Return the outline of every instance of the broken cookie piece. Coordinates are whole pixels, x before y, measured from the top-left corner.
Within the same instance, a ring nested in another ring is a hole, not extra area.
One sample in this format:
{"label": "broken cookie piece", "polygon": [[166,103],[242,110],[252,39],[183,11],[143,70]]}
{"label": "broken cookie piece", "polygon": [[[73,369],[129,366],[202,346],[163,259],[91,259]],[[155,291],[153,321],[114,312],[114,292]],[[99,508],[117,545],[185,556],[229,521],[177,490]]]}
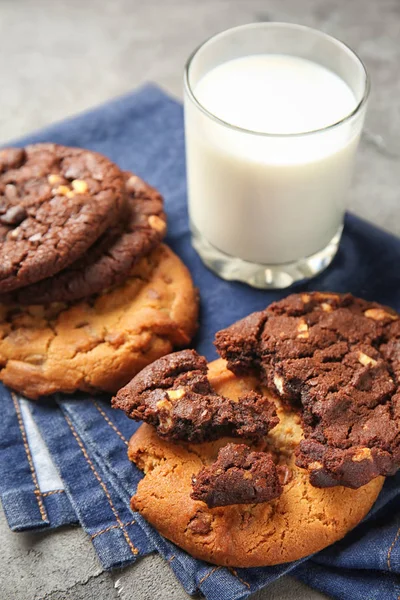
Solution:
{"label": "broken cookie piece", "polygon": [[205,467],[196,475],[192,479],[193,490],[191,495],[192,499],[205,502],[209,508],[238,504],[256,504],[269,501],[281,495],[283,488],[280,480],[282,467],[276,467],[270,455],[264,452],[254,452],[247,446],[243,444],[234,444],[230,443],[220,450],[217,459],[212,465]]}
{"label": "broken cookie piece", "polygon": [[131,418],[144,421],[154,426],[161,437],[171,440],[180,440],[190,442],[200,442],[213,440],[226,436],[239,436],[258,441],[279,422],[274,404],[262,395],[252,392],[243,395],[237,402],[219,395],[213,390],[207,377],[207,364],[205,359],[192,350],[184,350],[161,358],[141,371],[131,382],[119,391],[112,401],[112,405],[123,410]]}
{"label": "broken cookie piece", "polygon": [[314,292],[292,295],[216,334],[216,346],[221,356],[228,361],[228,367],[237,375],[258,372],[264,384],[276,392],[287,406],[301,408],[305,439],[301,441],[297,453],[297,465],[309,471],[312,484],[319,487],[338,485],[357,488],[379,475],[393,475],[400,468],[400,323],[398,314],[389,308],[344,294]]}

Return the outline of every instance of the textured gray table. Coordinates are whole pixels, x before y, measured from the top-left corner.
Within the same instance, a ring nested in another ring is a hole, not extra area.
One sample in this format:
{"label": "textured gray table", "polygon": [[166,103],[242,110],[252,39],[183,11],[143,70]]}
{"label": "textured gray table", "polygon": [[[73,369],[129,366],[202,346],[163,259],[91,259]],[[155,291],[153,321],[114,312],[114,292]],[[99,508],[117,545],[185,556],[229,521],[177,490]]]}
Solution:
{"label": "textured gray table", "polygon": [[[400,236],[399,192],[400,188],[400,109],[399,46],[400,6],[399,0],[276,0],[125,0],[0,0],[0,35],[3,59],[0,63],[0,142],[5,142],[46,124],[90,107],[139,85],[146,80],[155,81],[177,96],[181,96],[181,76],[185,59],[196,45],[211,34],[231,26],[259,20],[292,21],[317,27],[342,39],[358,52],[369,68],[373,85],[365,135],[360,149],[356,176],[349,200],[353,211]],[[10,532],[0,510],[0,596],[8,600],[87,600],[91,599],[178,600],[188,598],[167,566],[158,556],[150,556],[122,572],[103,573],[88,537],[79,529],[67,528],[48,534],[14,534]],[[324,597],[287,577],[255,596],[253,600],[318,600]]]}

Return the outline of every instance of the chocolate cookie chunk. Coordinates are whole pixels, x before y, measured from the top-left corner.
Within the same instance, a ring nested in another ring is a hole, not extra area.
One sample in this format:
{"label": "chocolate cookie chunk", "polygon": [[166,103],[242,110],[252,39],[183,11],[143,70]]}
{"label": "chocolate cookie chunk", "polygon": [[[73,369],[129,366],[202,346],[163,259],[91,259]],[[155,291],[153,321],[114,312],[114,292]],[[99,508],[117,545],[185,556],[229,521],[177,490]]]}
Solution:
{"label": "chocolate cookie chunk", "polygon": [[36,144],[23,149],[11,148],[0,150],[0,248],[2,259],[0,267],[0,293],[7,292],[30,284],[55,274],[79,258],[118,217],[124,200],[124,185],[123,176],[118,167],[100,154],[76,148],[69,148],[52,144]]}
{"label": "chocolate cookie chunk", "polygon": [[238,403],[218,395],[212,388],[207,378],[207,364],[205,359],[192,350],[185,350],[163,357],[144,369],[112,399],[112,405],[125,411],[130,418],[144,421],[154,426],[161,437],[170,440],[180,440],[192,442],[199,442],[216,439],[223,436],[240,436],[255,440],[262,438],[278,423],[275,407],[268,399],[255,392],[246,393]]}
{"label": "chocolate cookie chunk", "polygon": [[238,374],[246,373],[253,368],[260,372],[266,385],[277,392],[284,401],[292,406],[301,408],[305,439],[299,444],[297,464],[309,470],[312,485],[323,487],[341,485],[357,488],[379,475],[392,475],[400,466],[400,328],[398,315],[389,308],[346,295],[316,293],[292,295],[218,333],[216,337],[216,345],[220,355],[228,360],[228,367]]}
{"label": "chocolate cookie chunk", "polygon": [[[163,200],[160,194],[136,175],[124,173],[127,200],[125,208],[116,224],[105,232],[87,251],[84,255],[64,270],[53,276],[24,288],[13,295],[12,300],[21,304],[43,304],[53,302],[65,302],[84,298],[124,282],[135,263],[143,256],[149,253],[162,239],[166,232],[166,217],[163,211]],[[10,298],[3,298],[8,302]]]}
{"label": "chocolate cookie chunk", "polygon": [[279,477],[279,471],[280,467],[276,467],[270,455],[264,452],[254,452],[247,446],[243,444],[228,444],[219,451],[217,460],[211,465],[203,468],[198,474],[192,477],[193,492],[191,494],[191,499],[204,501],[210,509],[219,506],[226,506],[234,504],[256,504],[269,501],[281,495],[283,489]]}

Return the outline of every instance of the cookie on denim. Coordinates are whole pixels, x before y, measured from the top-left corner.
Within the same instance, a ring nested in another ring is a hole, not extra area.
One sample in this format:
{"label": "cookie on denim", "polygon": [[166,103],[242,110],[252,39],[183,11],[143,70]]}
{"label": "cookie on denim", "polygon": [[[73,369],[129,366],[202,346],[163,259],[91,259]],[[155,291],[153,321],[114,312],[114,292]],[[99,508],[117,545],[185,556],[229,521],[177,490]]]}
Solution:
{"label": "cookie on denim", "polygon": [[[226,438],[201,443],[173,442],[160,438],[153,426],[144,423],[131,438],[128,451],[129,458],[145,473],[131,502],[132,509],[137,511],[163,535],[195,557],[214,564],[232,567],[252,567],[274,565],[296,560],[318,551],[340,539],[363,519],[374,503],[385,480],[380,476],[357,490],[341,487],[322,489],[311,485],[307,471],[295,465],[295,451],[303,438],[300,414],[283,405],[279,398],[261,385],[259,379],[253,376],[236,376],[226,368],[226,363],[221,359],[210,364],[208,374],[210,384],[217,394],[235,401],[253,392],[261,393],[275,403],[279,422],[264,438],[256,443],[244,440],[250,451],[245,457],[241,450],[237,466],[255,478],[261,475],[261,467],[273,475],[270,463],[272,459],[277,471],[284,475],[280,490],[277,481],[270,478],[265,502],[238,504],[209,508],[206,499],[222,504],[217,494],[222,488],[214,485],[214,495],[209,497],[210,485],[198,501],[193,498],[192,478],[208,468],[220,458],[220,472],[216,475],[224,477],[227,455],[231,453],[232,442],[238,443],[238,439]],[[261,456],[269,457],[267,465],[258,465]],[[245,462],[250,457],[253,467]],[[237,486],[235,499],[240,499]],[[223,497],[228,498],[225,489]]]}
{"label": "cookie on denim", "polygon": [[179,347],[186,346],[193,336],[197,326],[198,296],[189,272],[182,262],[167,246],[161,244],[135,265],[124,283],[110,290],[81,301],[28,306],[0,304],[0,380],[10,387],[32,399],[56,392],[72,392],[80,390],[93,393],[103,391],[114,393],[149,363]]}

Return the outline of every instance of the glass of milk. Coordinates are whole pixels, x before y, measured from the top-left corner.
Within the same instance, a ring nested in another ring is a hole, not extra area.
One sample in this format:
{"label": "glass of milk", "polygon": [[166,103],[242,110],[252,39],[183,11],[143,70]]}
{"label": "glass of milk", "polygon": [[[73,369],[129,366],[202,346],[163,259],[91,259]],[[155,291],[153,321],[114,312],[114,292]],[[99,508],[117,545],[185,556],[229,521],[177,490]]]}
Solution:
{"label": "glass of milk", "polygon": [[314,276],[329,265],[337,250],[342,232],[347,193],[353,172],[354,159],[364,120],[369,89],[369,79],[363,63],[346,45],[322,32],[294,24],[278,23],[257,23],[234,28],[219,34],[205,42],[190,57],[185,70],[185,121],[189,212],[193,245],[206,265],[225,279],[242,281],[259,288],[284,288],[299,280]]}

